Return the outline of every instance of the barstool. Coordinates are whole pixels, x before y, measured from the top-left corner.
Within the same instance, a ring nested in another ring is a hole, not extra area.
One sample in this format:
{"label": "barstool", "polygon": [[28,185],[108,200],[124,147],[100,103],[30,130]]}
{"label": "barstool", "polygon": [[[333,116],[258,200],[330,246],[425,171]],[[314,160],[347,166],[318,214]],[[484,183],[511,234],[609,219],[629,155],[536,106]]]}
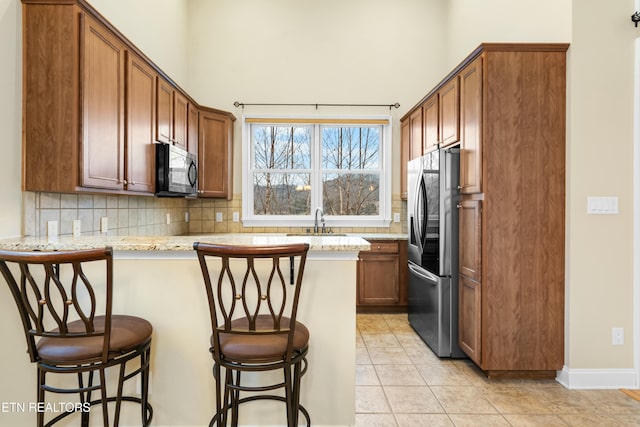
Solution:
{"label": "barstool", "polygon": [[[48,252],[21,252],[0,250],[0,270],[15,300],[23,326],[31,362],[36,363],[38,387],[37,392],[38,408],[45,407],[45,392],[79,394],[79,402],[45,423],[45,411],[37,411],[37,426],[49,426],[79,411],[83,427],[89,425],[90,407],[101,404],[104,427],[109,425],[108,402],[115,402],[113,425],[118,427],[122,401],[140,403],[142,426],[149,426],[154,411],[148,401],[149,362],[152,325],[147,321],[138,317],[123,315],[112,315],[113,283],[113,261],[111,248],[98,249]],[[71,387],[47,385],[46,374],[76,375],[78,384]],[[140,375],[141,397],[123,396],[123,382]],[[106,370],[113,367],[119,372],[115,397],[107,395]],[[127,371],[128,362],[139,359],[133,370]],[[92,391],[101,394],[97,399],[92,399]],[[96,297],[104,293],[104,302]],[[98,384],[93,382],[97,372]]]}
{"label": "barstool", "polygon": [[[213,373],[216,385],[216,412],[209,425],[227,425],[230,411],[231,425],[237,426],[238,420],[239,404],[262,399],[272,399],[285,402],[288,427],[297,426],[300,412],[310,427],[310,417],[307,411],[300,403],[300,381],[307,368],[306,356],[308,351],[309,331],[302,323],[296,321],[298,303],[307,253],[309,248],[308,244],[294,244],[278,246],[232,246],[196,242],[193,247],[197,252],[204,280],[209,307],[212,333],[210,351],[214,360]],[[283,382],[261,386],[241,384],[241,373],[282,370]],[[240,398],[240,392],[267,392],[284,387],[284,396],[272,394],[255,394]],[[217,271],[212,280],[210,270]],[[221,368],[225,368],[223,381],[221,374]]]}

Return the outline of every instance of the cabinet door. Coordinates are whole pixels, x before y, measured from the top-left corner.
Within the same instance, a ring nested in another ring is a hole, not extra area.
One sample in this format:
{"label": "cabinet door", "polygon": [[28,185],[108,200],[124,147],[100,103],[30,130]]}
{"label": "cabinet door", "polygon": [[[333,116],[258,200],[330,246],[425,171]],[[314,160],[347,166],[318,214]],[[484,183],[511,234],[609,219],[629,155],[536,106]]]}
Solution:
{"label": "cabinet door", "polygon": [[188,128],[188,102],[186,97],[179,92],[174,90],[174,95],[173,112],[174,116],[173,131],[173,140],[174,144],[186,150],[187,150]]}
{"label": "cabinet door", "polygon": [[358,266],[358,305],[394,305],[400,303],[399,268],[398,243],[394,242],[383,243],[373,241],[371,244],[371,250],[361,252],[359,257]]}
{"label": "cabinet door", "polygon": [[459,132],[459,101],[458,80],[457,76],[440,89],[439,94],[439,109],[440,139],[442,146],[446,146],[460,141]]}
{"label": "cabinet door", "polygon": [[459,273],[477,281],[481,280],[481,200],[462,200],[459,204]]}
{"label": "cabinet door", "polygon": [[482,290],[481,283],[470,279],[461,275],[459,278],[459,317],[458,338],[460,348],[475,362],[481,366],[482,349],[481,348],[482,321],[481,304]]}
{"label": "cabinet door", "polygon": [[189,152],[197,156],[198,154],[198,145],[199,123],[199,113],[197,108],[193,105],[189,103],[188,110],[188,120],[187,125],[188,129],[187,136],[187,148]]}
{"label": "cabinet door", "polygon": [[401,153],[400,176],[400,191],[402,200],[407,200],[407,164],[409,160],[410,140],[410,120],[406,120],[401,123]]}
{"label": "cabinet door", "polygon": [[153,193],[155,185],[155,164],[154,139],[156,94],[156,74],[147,63],[133,54],[129,54],[127,63],[128,85],[127,99],[128,103],[127,112],[127,127],[126,186],[127,190]]}
{"label": "cabinet door", "polygon": [[422,115],[422,110],[420,107],[409,116],[410,127],[409,160],[411,160],[422,156],[423,152],[422,150],[423,144],[422,140],[423,136]]}
{"label": "cabinet door", "polygon": [[482,63],[482,57],[479,57],[463,70],[460,75],[460,90],[461,94],[460,103],[461,126],[460,185],[462,194],[482,193],[482,187]]}
{"label": "cabinet door", "polygon": [[156,135],[156,141],[166,143],[172,144],[173,140],[173,87],[166,81],[158,76],[157,82]]}
{"label": "cabinet door", "polygon": [[200,129],[198,160],[199,166],[198,182],[199,197],[225,197],[231,200],[232,194],[232,163],[233,159],[232,144],[232,121],[224,115],[202,111],[200,115],[199,123]]}
{"label": "cabinet door", "polygon": [[[97,22],[84,15],[83,39],[81,44],[82,78],[82,161],[81,186],[122,190],[124,186],[124,131],[125,47],[112,33]],[[71,163],[74,159],[68,159]]]}
{"label": "cabinet door", "polygon": [[439,141],[439,119],[438,121],[439,114],[438,95],[436,94],[425,102],[422,108],[423,122],[424,127],[423,132],[423,152],[425,153],[429,151],[434,147],[436,147]]}

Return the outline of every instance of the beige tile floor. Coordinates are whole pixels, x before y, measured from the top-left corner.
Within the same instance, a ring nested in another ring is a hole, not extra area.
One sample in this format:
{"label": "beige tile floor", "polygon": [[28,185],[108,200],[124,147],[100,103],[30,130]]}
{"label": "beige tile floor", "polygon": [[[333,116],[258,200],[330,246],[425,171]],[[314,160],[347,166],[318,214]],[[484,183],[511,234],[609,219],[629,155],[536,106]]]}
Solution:
{"label": "beige tile floor", "polygon": [[406,314],[358,314],[357,319],[356,401],[356,427],[481,426],[581,426],[640,426],[640,403],[618,390],[569,390],[554,381],[489,380],[468,360],[438,359],[408,324]]}

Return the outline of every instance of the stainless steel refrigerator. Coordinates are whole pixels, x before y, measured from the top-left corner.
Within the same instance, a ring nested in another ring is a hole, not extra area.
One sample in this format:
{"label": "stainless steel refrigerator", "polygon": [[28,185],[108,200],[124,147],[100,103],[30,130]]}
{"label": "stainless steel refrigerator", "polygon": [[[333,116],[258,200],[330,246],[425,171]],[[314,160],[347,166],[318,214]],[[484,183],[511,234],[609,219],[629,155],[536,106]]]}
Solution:
{"label": "stainless steel refrigerator", "polygon": [[409,272],[408,315],[410,324],[438,357],[467,357],[458,346],[458,215],[457,204],[459,200],[459,148],[455,147],[448,149],[438,149],[408,163],[408,200],[408,246]]}

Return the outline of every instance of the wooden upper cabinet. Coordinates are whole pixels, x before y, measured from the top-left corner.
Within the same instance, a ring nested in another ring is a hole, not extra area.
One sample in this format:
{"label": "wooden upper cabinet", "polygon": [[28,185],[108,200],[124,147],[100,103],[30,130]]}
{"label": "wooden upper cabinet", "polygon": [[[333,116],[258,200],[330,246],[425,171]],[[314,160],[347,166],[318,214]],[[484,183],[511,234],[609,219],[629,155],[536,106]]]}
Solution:
{"label": "wooden upper cabinet", "polygon": [[232,198],[233,158],[233,120],[226,114],[204,109],[200,111],[199,122],[198,162],[199,166],[198,181],[198,189],[199,197]]}
{"label": "wooden upper cabinet", "polygon": [[407,200],[407,164],[409,160],[410,140],[410,120],[402,120],[401,123],[401,153],[400,176],[400,191],[402,200]]}
{"label": "wooden upper cabinet", "polygon": [[125,80],[125,46],[108,30],[96,21],[84,14],[81,45],[82,81],[82,161],[81,186],[122,190],[124,186],[124,136]]}
{"label": "wooden upper cabinet", "polygon": [[[64,193],[85,192],[115,194],[153,193],[155,184],[155,141],[178,144],[196,154],[199,149],[199,106],[112,25],[84,1],[62,0],[22,0],[23,90],[23,190]],[[219,110],[205,109],[218,115],[219,122],[210,120],[204,130],[210,148],[204,149],[205,157],[211,164],[204,167],[205,195],[212,197],[231,197],[231,146],[233,115]]]}
{"label": "wooden upper cabinet", "polygon": [[173,95],[174,127],[173,125],[173,140],[174,144],[186,150],[187,150],[188,128],[188,103],[187,98],[178,91],[174,90]]}
{"label": "wooden upper cabinet", "polygon": [[156,128],[156,141],[171,144],[173,143],[173,86],[161,77],[157,77],[157,89]]}
{"label": "wooden upper cabinet", "polygon": [[438,95],[437,93],[425,101],[422,107],[423,127],[424,125],[423,134],[423,153],[430,151],[439,144],[439,129],[440,125],[439,120],[439,108]]}
{"label": "wooden upper cabinet", "polygon": [[198,154],[199,123],[199,112],[196,106],[190,103],[188,106],[187,133],[187,148],[189,152],[197,156]]}
{"label": "wooden upper cabinet", "polygon": [[459,131],[459,90],[457,77],[454,77],[439,90],[439,117],[440,137],[439,141],[443,147],[456,143],[460,140]]}
{"label": "wooden upper cabinet", "polygon": [[482,66],[484,57],[480,56],[460,72],[460,116],[461,126],[460,185],[462,194],[482,193],[482,141],[483,75]]}
{"label": "wooden upper cabinet", "polygon": [[156,96],[156,73],[149,65],[134,54],[128,54],[127,71],[128,90],[127,97],[128,103],[127,114],[126,189],[130,191],[146,192],[153,193],[155,188],[155,152],[154,139]]}
{"label": "wooden upper cabinet", "polygon": [[423,136],[422,115],[422,109],[418,108],[410,115],[409,120],[410,131],[409,148],[409,161],[422,156],[423,152],[423,145],[422,140]]}

